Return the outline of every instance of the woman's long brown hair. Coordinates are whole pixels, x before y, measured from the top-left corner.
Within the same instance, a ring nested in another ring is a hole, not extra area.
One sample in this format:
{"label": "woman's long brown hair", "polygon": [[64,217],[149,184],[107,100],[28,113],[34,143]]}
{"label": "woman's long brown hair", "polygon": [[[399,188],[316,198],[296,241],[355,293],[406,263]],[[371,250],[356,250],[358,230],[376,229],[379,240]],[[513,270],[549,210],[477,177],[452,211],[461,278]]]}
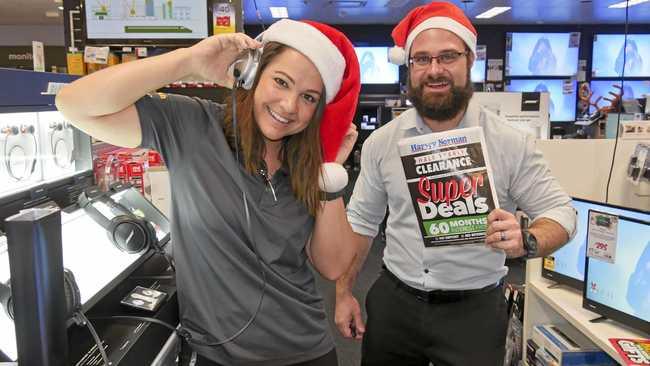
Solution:
{"label": "woman's long brown hair", "polygon": [[[325,98],[323,94],[313,116],[305,129],[299,133],[283,138],[279,160],[288,167],[292,189],[295,197],[305,205],[311,215],[316,216],[320,208],[320,192],[318,181],[322,162],[322,154],[320,140],[320,121],[324,110]],[[265,139],[254,118],[254,93],[260,79],[260,75],[272,60],[289,47],[273,42],[265,44],[253,85],[252,90],[238,89],[236,93],[237,118],[239,141],[245,169],[251,174],[256,174],[263,163],[265,151]],[[233,151],[235,144],[232,117],[232,100],[228,99],[224,122],[224,132]]]}

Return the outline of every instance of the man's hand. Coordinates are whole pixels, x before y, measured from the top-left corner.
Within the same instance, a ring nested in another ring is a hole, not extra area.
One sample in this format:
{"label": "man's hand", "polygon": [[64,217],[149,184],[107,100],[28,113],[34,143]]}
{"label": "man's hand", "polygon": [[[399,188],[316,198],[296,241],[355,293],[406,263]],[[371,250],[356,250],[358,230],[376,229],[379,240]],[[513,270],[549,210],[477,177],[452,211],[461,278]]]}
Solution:
{"label": "man's hand", "polygon": [[353,123],[351,123],[348,128],[345,134],[340,147],[335,161],[343,166],[354,146],[358,136],[357,126]]}
{"label": "man's hand", "polygon": [[338,329],[344,338],[361,340],[365,331],[365,325],[362,318],[360,305],[355,297],[348,290],[343,293],[337,293],[336,297],[335,314],[335,322]]}
{"label": "man's hand", "polygon": [[494,209],[488,216],[488,226],[486,234],[486,245],[493,248],[503,250],[506,254],[508,258],[516,258],[527,254],[523,244],[520,224],[514,215],[502,209]]}

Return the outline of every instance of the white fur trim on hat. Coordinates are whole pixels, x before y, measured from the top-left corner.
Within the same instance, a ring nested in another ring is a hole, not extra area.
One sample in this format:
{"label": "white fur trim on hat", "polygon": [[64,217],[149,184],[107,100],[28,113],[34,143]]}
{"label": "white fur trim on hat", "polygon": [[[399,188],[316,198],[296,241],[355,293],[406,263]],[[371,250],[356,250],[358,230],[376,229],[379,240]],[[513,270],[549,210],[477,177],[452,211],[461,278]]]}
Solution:
{"label": "white fur trim on hat", "polygon": [[321,167],[321,171],[319,179],[319,187],[321,191],[331,193],[335,193],[340,191],[346,187],[348,182],[348,176],[347,172],[343,166],[337,163],[333,162],[323,163]]}
{"label": "white fur trim on hat", "polygon": [[326,97],[326,103],[331,102],[337,94],[346,68],[346,62],[342,54],[333,42],[324,34],[316,28],[306,23],[287,19],[283,19],[271,25],[263,34],[262,42],[265,43],[272,41],[284,44],[293,48],[306,56],[316,67],[319,72],[324,84]]}
{"label": "white fur trim on hat", "polygon": [[397,65],[404,65],[406,62],[406,53],[404,49],[398,46],[394,46],[389,49],[388,54],[388,59],[390,63]]}
{"label": "white fur trim on hat", "polygon": [[408,59],[410,53],[410,49],[415,38],[422,32],[428,29],[438,28],[447,30],[455,34],[462,39],[476,58],[476,50],[477,40],[476,35],[461,23],[448,17],[432,17],[427,19],[414,28],[408,35],[404,49],[405,51],[405,59]]}

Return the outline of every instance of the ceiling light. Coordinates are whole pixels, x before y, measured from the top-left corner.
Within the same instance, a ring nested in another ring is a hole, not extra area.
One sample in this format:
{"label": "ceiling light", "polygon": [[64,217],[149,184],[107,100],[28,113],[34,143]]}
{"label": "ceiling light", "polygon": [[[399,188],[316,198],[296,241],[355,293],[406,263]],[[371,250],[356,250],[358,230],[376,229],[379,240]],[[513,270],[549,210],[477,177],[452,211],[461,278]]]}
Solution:
{"label": "ceiling light", "polygon": [[637,5],[650,1],[650,0],[631,0],[627,1],[622,1],[608,6],[608,8],[623,8],[630,7],[636,5]]}
{"label": "ceiling light", "polygon": [[288,11],[286,7],[269,7],[271,14],[273,18],[288,18]]}
{"label": "ceiling light", "polygon": [[62,11],[63,9],[64,11],[64,7],[62,6],[58,6],[58,9]]}
{"label": "ceiling light", "polygon": [[511,9],[511,7],[494,7],[476,16],[475,18],[482,19],[487,19],[492,18]]}
{"label": "ceiling light", "polygon": [[341,8],[358,8],[365,7],[368,1],[364,0],[330,0],[327,4],[334,7]]}
{"label": "ceiling light", "polygon": [[46,17],[52,18],[57,17],[59,17],[59,12],[57,11],[46,11],[45,13]]}

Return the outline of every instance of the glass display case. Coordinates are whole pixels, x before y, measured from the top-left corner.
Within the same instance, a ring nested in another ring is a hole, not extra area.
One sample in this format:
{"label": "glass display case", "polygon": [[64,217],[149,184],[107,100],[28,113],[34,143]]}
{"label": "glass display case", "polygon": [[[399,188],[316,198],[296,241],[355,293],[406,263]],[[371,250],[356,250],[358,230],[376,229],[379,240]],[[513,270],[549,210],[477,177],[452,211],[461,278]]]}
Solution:
{"label": "glass display case", "polygon": [[54,102],[55,90],[64,83],[71,82],[76,77],[68,75],[5,69],[0,68],[0,78],[3,82],[0,98],[0,198],[44,184],[67,178],[84,171],[93,169],[90,144],[90,137],[73,127],[56,109]]}

